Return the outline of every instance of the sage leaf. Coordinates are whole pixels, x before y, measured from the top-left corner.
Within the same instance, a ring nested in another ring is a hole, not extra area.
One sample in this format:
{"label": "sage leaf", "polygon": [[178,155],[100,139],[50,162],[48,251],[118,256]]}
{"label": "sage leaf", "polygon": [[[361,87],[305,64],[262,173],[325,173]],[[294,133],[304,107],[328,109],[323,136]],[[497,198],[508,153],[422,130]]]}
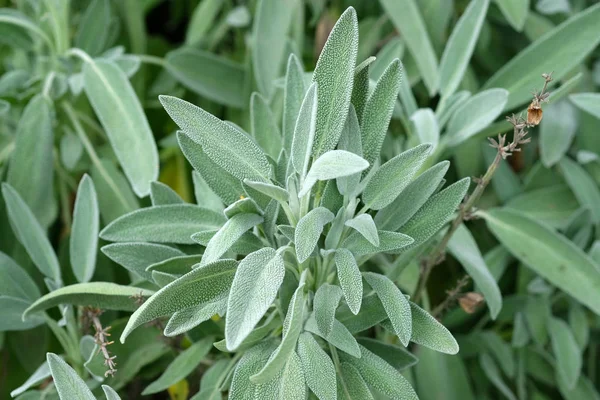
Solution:
{"label": "sage leaf", "polygon": [[378,160],[384,140],[400,88],[402,76],[402,65],[397,58],[387,68],[377,83],[372,93],[366,102],[361,122],[361,134],[363,153],[363,157],[372,165]]}
{"label": "sage leaf", "polygon": [[360,357],[360,350],[357,342],[352,334],[340,321],[333,319],[333,323],[329,333],[326,335],[321,331],[317,325],[314,312],[308,319],[305,324],[305,330],[321,337],[329,343],[339,349],[355,357]]}
{"label": "sage leaf", "polygon": [[406,347],[410,341],[412,330],[412,325],[411,308],[409,303],[400,290],[391,280],[383,275],[371,272],[364,272],[363,276],[367,282],[373,289],[379,298],[394,328],[394,331],[399,338],[402,344]]}
{"label": "sage leaf", "polygon": [[[304,71],[299,59],[294,54],[290,54],[287,65],[285,87],[284,91],[283,132],[284,148],[288,154],[293,154],[291,151],[295,129],[303,100],[305,97],[306,88],[304,78]],[[312,143],[310,148],[312,149]]]}
{"label": "sage leaf", "polygon": [[97,307],[102,309],[113,310],[132,311],[136,309],[137,305],[133,297],[139,296],[143,298],[149,296],[154,292],[131,286],[125,286],[108,282],[89,282],[75,284],[59,288],[43,296],[32,304],[23,314],[24,318],[37,311],[42,311],[60,304],[68,304]]}
{"label": "sage leaf", "polygon": [[54,132],[53,128],[54,118],[54,110],[51,99],[40,94],[33,97],[27,104],[16,127],[14,149],[11,155],[9,165],[6,182],[12,186],[31,210],[39,222],[44,228],[50,225],[55,218],[57,209],[54,197],[54,175],[53,154]]}
{"label": "sage leaf", "polygon": [[151,182],[150,193],[151,201],[153,206],[165,205],[176,204],[180,204],[184,203],[183,199],[172,189],[168,186],[163,183],[159,182]]}
{"label": "sage leaf", "polygon": [[600,222],[600,190],[586,170],[578,164],[567,157],[564,157],[559,163],[559,168],[572,191],[579,202],[582,205],[589,209],[591,213],[593,222],[597,224]]}
{"label": "sage leaf", "polygon": [[394,368],[382,359],[363,346],[360,346],[361,354],[361,358],[356,358],[340,353],[341,362],[348,362],[356,368],[362,377],[369,386],[377,389],[377,391],[392,399],[399,400],[418,400],[417,394],[406,379]]}
{"label": "sage leaf", "polygon": [[31,306],[31,301],[16,297],[4,295],[0,295],[0,332],[11,331],[22,331],[29,330],[44,323],[45,321],[43,314],[35,314],[23,321],[22,314]]}
{"label": "sage leaf", "polygon": [[486,376],[492,383],[507,399],[512,400],[517,400],[517,398],[511,390],[505,383],[497,366],[491,356],[487,353],[481,353],[479,357],[479,361],[480,365],[484,372]]}
{"label": "sage leaf", "polygon": [[545,167],[550,168],[561,160],[568,150],[576,133],[578,125],[578,118],[575,108],[566,101],[561,101],[547,106],[545,118],[543,118],[540,124],[540,156],[542,163]]}
{"label": "sage leaf", "polygon": [[238,266],[232,285],[227,304],[227,317],[225,325],[225,337],[227,344],[227,349],[231,351],[236,349],[252,331],[274,301],[285,274],[284,262],[282,257],[273,248],[264,248],[245,257]]}
{"label": "sage leaf", "polygon": [[489,308],[492,319],[496,318],[502,307],[502,298],[500,290],[494,277],[490,272],[481,254],[474,238],[464,224],[461,224],[452,236],[448,244],[448,248],[452,255],[460,262],[479,289],[483,293],[486,303]]}
{"label": "sage leaf", "polygon": [[327,152],[317,159],[312,165],[298,194],[299,197],[304,197],[311,189],[314,184],[318,181],[328,180],[351,175],[363,171],[369,167],[369,162],[357,155],[343,150],[332,150]]}
{"label": "sage leaf", "polygon": [[219,230],[210,240],[206,246],[200,265],[205,265],[217,260],[230,249],[230,248],[246,231],[263,222],[263,218],[257,214],[241,213],[235,215],[224,224]]}
{"label": "sage leaf", "polygon": [[455,112],[450,120],[445,137],[448,146],[456,146],[463,142],[493,122],[502,112],[505,108],[507,100],[509,96],[509,92],[503,89],[490,89],[481,92],[465,101]]}
{"label": "sage leaf", "polygon": [[47,378],[51,376],[50,368],[48,362],[44,361],[26,381],[22,385],[15,389],[10,392],[10,396],[14,398],[25,392],[30,388],[38,385]]}
{"label": "sage leaf", "polygon": [[316,126],[315,138],[313,146],[312,156],[316,159],[328,151],[333,149],[337,144],[347,116],[351,99],[358,48],[358,26],[355,8],[349,7],[341,16],[333,28],[317,62],[313,76],[313,80],[318,86]]}
{"label": "sage leaf", "polygon": [[163,391],[183,379],[196,369],[198,365],[210,351],[212,347],[213,338],[209,336],[202,339],[194,343],[188,348],[177,356],[169,365],[160,377],[144,389],[141,395],[147,395]]}
{"label": "sage leaf", "polygon": [[579,108],[596,117],[596,118],[600,118],[600,94],[596,93],[578,93],[569,96],[569,99]]}
{"label": "sage leaf", "polygon": [[365,239],[375,247],[379,247],[380,243],[377,228],[370,214],[360,214],[354,218],[345,222],[345,226],[351,227],[361,234]]}
{"label": "sage leaf", "polygon": [[78,399],[85,400],[95,400],[95,397],[85,383],[69,365],[61,358],[55,354],[51,353],[47,353],[47,361],[53,378],[54,384],[58,393],[60,400]]}
{"label": "sage leaf", "polygon": [[300,106],[296,123],[293,132],[293,140],[291,144],[291,160],[295,171],[302,176],[305,176],[310,162],[316,127],[317,106],[318,92],[316,83],[313,83],[308,89]]}
{"label": "sage leaf", "polygon": [[110,35],[108,27],[111,21],[111,9],[109,0],[92,0],[89,4],[82,16],[77,33],[76,32],[74,43],[75,47],[83,50],[91,56],[97,56],[104,50]]}
{"label": "sage leaf", "polygon": [[267,363],[255,374],[250,377],[251,382],[257,384],[264,384],[276,376],[278,372],[287,362],[295,348],[302,329],[302,325],[304,321],[305,296],[303,291],[304,285],[305,274],[303,274],[300,280],[300,284],[292,297],[284,323],[282,341],[271,355]]}
{"label": "sage leaf", "polygon": [[582,366],[582,355],[576,340],[572,332],[567,323],[562,320],[555,318],[551,318],[548,325],[553,352],[556,358],[557,371],[566,384],[567,388],[572,389],[574,388],[580,375]]}
{"label": "sage leaf", "polygon": [[96,263],[96,256],[98,244],[97,238],[99,229],[99,208],[95,188],[92,180],[86,173],[80,183],[74,207],[72,231],[70,241],[70,259],[73,272],[79,282],[87,282],[91,279],[95,269]]}
{"label": "sage leaf", "polygon": [[281,134],[275,120],[275,118],[265,98],[258,93],[252,93],[250,104],[251,131],[254,138],[264,151],[273,159],[277,159],[282,147]]}
{"label": "sage leaf", "polygon": [[283,399],[302,400],[306,399],[307,395],[304,373],[299,357],[296,352],[292,352],[287,362],[283,367],[276,378],[267,383],[258,386],[258,390],[256,391],[255,398],[260,399],[267,398],[276,399]]}
{"label": "sage leaf", "polygon": [[236,108],[246,108],[247,97],[245,93],[246,81],[245,71],[243,66],[223,57],[193,47],[183,47],[166,54],[164,67],[174,78],[188,89],[202,96],[221,104]]}
{"label": "sage leaf", "polygon": [[341,400],[352,400],[356,397],[366,400],[372,400],[374,399],[366,383],[356,368],[348,363],[345,362],[340,365],[337,377],[338,386],[337,398]]}
{"label": "sage leaf", "polygon": [[182,257],[186,255],[179,250],[165,245],[139,242],[124,242],[110,244],[102,247],[101,251],[109,258],[126,269],[149,281],[152,281],[151,272],[147,272],[147,268],[160,262],[177,257]]}
{"label": "sage leaf", "polygon": [[298,262],[302,263],[308,259],[312,254],[323,231],[324,226],[333,220],[334,216],[330,211],[323,207],[318,207],[308,212],[305,216],[301,218],[296,227],[294,235],[294,241],[296,248],[296,254]]}
{"label": "sage leaf", "polygon": [[237,265],[236,260],[220,260],[195,269],[172,282],[158,291],[139,307],[131,316],[120,338],[122,344],[134,329],[145,323],[155,319],[199,304],[224,298],[228,295]]}
{"label": "sage leaf", "polygon": [[399,371],[404,370],[418,363],[419,359],[404,347],[385,343],[377,339],[362,337],[357,338],[357,340],[360,344],[381,358],[393,367]]}
{"label": "sage leaf", "polygon": [[369,77],[370,67],[373,62],[376,61],[376,57],[369,57],[355,68],[355,73],[353,89],[351,99],[351,103],[355,110],[359,122],[361,121],[364,114],[364,109],[369,93],[369,85],[370,81]]}
{"label": "sage leaf", "polygon": [[227,304],[227,299],[220,299],[213,302],[209,302],[187,308],[183,310],[174,312],[166,326],[163,334],[167,337],[174,337],[189,331],[216,315],[221,316],[225,315]]}
{"label": "sage leaf", "polygon": [[414,240],[413,238],[402,233],[378,230],[378,235],[380,243],[379,246],[375,246],[367,240],[360,234],[356,232],[350,235],[341,245],[345,248],[349,248],[356,257],[384,252],[395,252],[403,249],[413,244]]}
{"label": "sage leaf", "polygon": [[276,345],[275,341],[272,340],[268,341],[263,341],[245,352],[235,368],[232,379],[229,394],[231,400],[242,400],[258,398],[257,393],[259,389],[260,385],[251,381],[250,377],[260,370],[264,364],[268,361],[271,354]]}
{"label": "sage leaf", "polygon": [[330,357],[319,345],[310,333],[305,332],[300,335],[298,342],[298,353],[305,375],[306,383],[311,390],[318,398],[323,400],[336,399],[336,373],[334,365]]}
{"label": "sage leaf", "polygon": [[401,153],[385,163],[377,170],[366,186],[363,192],[363,201],[366,207],[375,210],[380,210],[392,203],[403,191],[410,183],[415,175],[421,168],[431,151],[433,146],[427,144],[423,144]]}
{"label": "sage leaf", "polygon": [[335,261],[338,277],[343,294],[347,304],[353,314],[356,315],[360,310],[362,301],[363,289],[362,277],[356,261],[353,254],[348,249],[337,249],[335,255]]}
{"label": "sage leaf", "polygon": [[502,13],[512,27],[519,32],[523,30],[526,21],[529,13],[529,0],[495,0]]}
{"label": "sage leaf", "polygon": [[245,179],[244,184],[258,191],[263,194],[268,196],[274,199],[280,203],[287,203],[289,198],[288,192],[284,189],[278,186],[268,183],[258,182],[246,180]]}
{"label": "sage leaf", "polygon": [[126,179],[113,163],[107,160],[100,160],[99,165],[92,165],[91,172],[91,176],[97,190],[97,194],[101,216],[104,223],[107,224],[125,214],[139,208],[138,201]]}
{"label": "sage leaf", "polygon": [[439,86],[439,81],[438,60],[430,39],[422,16],[417,3],[415,0],[404,0],[400,1],[390,0],[379,0],[382,6],[391,20],[394,26],[401,34],[404,39],[409,50],[415,61],[420,74],[424,82],[430,96],[434,95],[437,91]]}
{"label": "sage leaf", "polygon": [[[597,28],[597,22],[600,17],[600,3],[587,8],[561,24],[531,44],[494,74],[485,84],[483,89],[499,87],[505,88],[510,94],[504,109],[512,109],[527,102],[531,99],[531,90],[539,84],[541,74],[554,70],[553,77],[555,81],[561,80],[591,52],[600,44],[600,33]],[[521,6],[524,2],[512,0],[517,2]]]}
{"label": "sage leaf", "polygon": [[440,91],[442,95],[447,97],[455,92],[463,78],[474,50],[483,25],[489,4],[489,0],[477,0],[470,3],[458,21],[453,30],[444,49],[440,64]]}
{"label": "sage leaf", "polygon": [[203,150],[212,161],[231,174],[241,180],[247,179],[267,182],[271,174],[271,167],[265,155],[258,145],[249,137],[239,130],[224,122],[204,110],[185,101],[171,96],[159,96],[161,103],[170,116],[180,128],[188,134],[192,140],[200,144]]}
{"label": "sage leaf", "polygon": [[470,183],[470,178],[463,178],[430,198],[402,228],[403,232],[413,238],[414,238],[413,247],[423,243],[429,239],[441,229],[447,222],[461,202],[466,194]]}
{"label": "sage leaf", "polygon": [[6,296],[13,297],[29,301],[37,300],[40,296],[38,287],[25,270],[6,254],[0,252],[0,296]]}
{"label": "sage leaf", "polygon": [[313,302],[314,315],[317,326],[320,332],[327,336],[329,335],[333,327],[335,318],[335,312],[343,293],[339,286],[327,284],[322,284],[316,292]]}
{"label": "sage leaf", "polygon": [[596,313],[600,315],[600,299],[594,295],[600,287],[600,267],[581,250],[570,241],[545,226],[525,215],[512,210],[496,209],[484,214],[488,226],[491,231],[510,252],[528,267],[557,287],[569,294]]}
{"label": "sage leaf", "polygon": [[438,145],[440,140],[440,127],[435,115],[431,109],[428,108],[424,109],[417,109],[410,117],[411,122],[414,124],[415,132],[421,144],[429,143],[434,150]]}
{"label": "sage leaf", "polygon": [[61,274],[58,260],[50,243],[42,227],[41,227],[33,213],[20,196],[8,183],[2,183],[2,192],[8,213],[8,216],[15,235],[19,241],[25,248],[29,256],[38,269],[47,277],[52,279],[57,283],[61,283]]}
{"label": "sage leaf", "polygon": [[445,327],[426,311],[421,308],[411,301],[410,304],[412,319],[412,328],[411,341],[439,352],[453,355],[458,353],[459,346],[455,339],[446,327]]}
{"label": "sage leaf", "polygon": [[[350,152],[362,157],[362,142],[359,121],[354,107],[351,105],[347,119],[338,144],[338,149]],[[354,196],[354,194],[360,190],[361,173],[356,173],[355,174],[344,177],[337,178],[336,182],[339,193],[345,196]]]}
{"label": "sage leaf", "polygon": [[374,218],[376,225],[381,229],[393,231],[397,230],[413,217],[416,212],[422,207],[439,186],[450,165],[448,161],[443,161],[428,169],[411,182],[393,202],[384,208],[378,211]]}
{"label": "sage leaf", "polygon": [[108,400],[121,400],[120,396],[118,395],[116,391],[109,386],[105,385],[103,385],[101,386],[107,399]]}
{"label": "sage leaf", "polygon": [[159,167],[158,152],[150,126],[139,101],[131,85],[123,71],[110,61],[99,60],[86,62],[83,67],[84,89],[108,137],[112,147],[135,193],[140,197],[148,195],[150,191],[150,182],[157,180]]}
{"label": "sage leaf", "polygon": [[152,207],[134,211],[119,218],[112,222],[100,232],[100,237],[105,240],[116,241],[142,241],[168,243],[193,244],[191,237],[196,232],[213,229],[219,229],[226,220],[223,215],[211,210],[188,204],[177,204]]}

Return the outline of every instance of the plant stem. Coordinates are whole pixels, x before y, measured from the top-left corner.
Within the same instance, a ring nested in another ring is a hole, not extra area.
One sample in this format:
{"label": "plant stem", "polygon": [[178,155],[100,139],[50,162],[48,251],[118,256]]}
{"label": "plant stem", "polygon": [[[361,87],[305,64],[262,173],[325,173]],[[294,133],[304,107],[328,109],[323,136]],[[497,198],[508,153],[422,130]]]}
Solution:
{"label": "plant stem", "polygon": [[140,61],[149,64],[153,64],[162,67],[166,66],[165,65],[165,60],[162,58],[155,56],[144,54],[135,54],[134,56],[140,59]]}
{"label": "plant stem", "polygon": [[431,272],[442,256],[452,236],[479,199],[492,178],[500,163],[503,158],[502,152],[499,149],[494,160],[487,170],[485,174],[479,181],[473,193],[468,198],[466,202],[460,207],[459,212],[449,228],[444,235],[442,239],[435,248],[430,257],[427,258],[423,266],[423,272],[420,276],[414,298],[415,303],[419,301],[426,287]]}

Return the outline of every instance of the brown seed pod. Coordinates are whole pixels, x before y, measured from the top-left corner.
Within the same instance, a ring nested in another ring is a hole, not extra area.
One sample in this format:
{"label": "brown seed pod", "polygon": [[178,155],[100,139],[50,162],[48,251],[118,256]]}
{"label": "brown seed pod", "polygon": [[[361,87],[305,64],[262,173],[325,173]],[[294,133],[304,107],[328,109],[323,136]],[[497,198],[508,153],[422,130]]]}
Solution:
{"label": "brown seed pod", "polygon": [[460,306],[466,313],[470,314],[474,313],[479,306],[481,304],[485,301],[481,294],[473,292],[466,293],[458,299]]}
{"label": "brown seed pod", "polygon": [[542,110],[540,102],[536,99],[534,99],[529,106],[527,110],[527,121],[528,125],[537,125],[541,122],[543,114],[543,110]]}

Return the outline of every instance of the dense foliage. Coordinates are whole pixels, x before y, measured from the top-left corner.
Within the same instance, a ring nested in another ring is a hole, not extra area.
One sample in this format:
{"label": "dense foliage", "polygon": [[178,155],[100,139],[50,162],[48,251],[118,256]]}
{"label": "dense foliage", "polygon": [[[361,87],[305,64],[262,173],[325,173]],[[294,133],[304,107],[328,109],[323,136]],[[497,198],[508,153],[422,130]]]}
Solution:
{"label": "dense foliage", "polygon": [[199,0],[0,0],[0,375],[0,397],[24,399],[134,399],[138,398],[245,399],[600,399],[600,141],[597,136],[600,125],[600,4],[590,0]]}

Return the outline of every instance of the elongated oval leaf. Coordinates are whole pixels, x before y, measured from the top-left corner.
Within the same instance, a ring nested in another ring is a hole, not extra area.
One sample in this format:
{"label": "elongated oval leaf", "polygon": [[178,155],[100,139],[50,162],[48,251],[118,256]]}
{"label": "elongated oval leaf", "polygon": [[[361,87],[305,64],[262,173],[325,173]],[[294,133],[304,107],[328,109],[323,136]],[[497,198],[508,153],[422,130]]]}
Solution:
{"label": "elongated oval leaf", "polygon": [[95,0],[90,2],[84,13],[80,22],[79,27],[74,42],[75,47],[83,50],[91,56],[95,56],[101,53],[104,49],[110,34],[110,29],[107,29],[111,21],[110,1],[106,0]]}
{"label": "elongated oval leaf", "polygon": [[568,96],[569,98],[576,106],[585,111],[589,113],[597,118],[600,118],[600,94],[596,93],[579,93]]}
{"label": "elongated oval leaf", "polygon": [[304,76],[304,71],[299,59],[294,54],[290,54],[287,65],[286,74],[286,79],[284,93],[283,129],[284,148],[288,154],[292,154],[291,151],[295,128],[306,90]]}
{"label": "elongated oval leaf", "polygon": [[347,362],[345,362],[340,364],[340,370],[337,375],[338,383],[338,388],[337,397],[341,400],[353,400],[355,397],[366,400],[372,400],[374,399],[366,383],[356,368]]}
{"label": "elongated oval leaf", "polygon": [[91,61],[85,63],[83,67],[84,81],[84,89],[108,137],[112,147],[122,167],[136,194],[140,197],[146,196],[150,191],[150,182],[157,180],[159,167],[158,152],[150,126],[139,101],[129,81],[123,71],[114,64],[108,61]]}
{"label": "elongated oval leaf", "polygon": [[295,231],[295,238],[294,242],[296,247],[296,255],[300,263],[301,263],[307,260],[313,252],[322,233],[324,226],[334,219],[334,215],[327,209],[323,207],[319,207],[310,211],[299,221]]}
{"label": "elongated oval leaf", "polygon": [[236,108],[246,108],[247,95],[244,91],[245,87],[245,72],[243,66],[220,56],[193,47],[182,47],[182,48],[169,52],[165,58],[165,68],[173,77],[188,89],[218,103]]}
{"label": "elongated oval leaf", "polygon": [[600,222],[600,190],[586,170],[578,164],[567,157],[564,157],[559,164],[560,169],[565,179],[581,205],[587,207],[590,211],[592,215],[592,220],[596,223]]}
{"label": "elongated oval leaf", "polygon": [[69,365],[65,361],[55,354],[51,353],[47,353],[47,361],[53,378],[54,384],[58,393],[60,400],[69,400],[73,399],[90,400],[97,400],[85,383]]}
{"label": "elongated oval leaf", "polygon": [[79,282],[87,282],[91,279],[95,269],[98,240],[97,238],[99,229],[99,211],[97,198],[95,188],[92,179],[86,174],[82,179],[78,190],[74,208],[72,231],[70,241],[70,259],[72,268],[75,276]]}
{"label": "elongated oval leaf", "polygon": [[24,269],[15,262],[14,260],[4,253],[0,252],[0,295],[14,297],[26,300],[33,301],[37,300],[40,296],[39,290],[35,283]]}
{"label": "elongated oval leaf", "polygon": [[[232,400],[247,400],[257,398],[261,398],[255,395],[260,389],[260,385],[253,383],[249,378],[259,371],[268,360],[277,344],[272,340],[268,340],[260,343],[245,352],[240,360],[235,367],[229,392],[229,398]],[[219,392],[218,396],[222,396]]]}
{"label": "elongated oval leaf", "polygon": [[342,246],[349,249],[356,257],[384,252],[396,252],[414,243],[413,238],[402,233],[378,230],[378,235],[380,243],[379,246],[375,246],[358,233],[351,234],[342,244]]}
{"label": "elongated oval leaf", "polygon": [[477,94],[470,98],[458,108],[450,120],[445,138],[449,146],[455,146],[463,142],[473,135],[489,125],[498,117],[505,107],[510,92],[503,89],[490,89]]}
{"label": "elongated oval leaf", "polygon": [[336,310],[343,293],[339,286],[327,284],[320,286],[315,295],[313,302],[314,315],[319,331],[326,336],[331,332],[334,323]]}
{"label": "elongated oval leaf", "polygon": [[312,155],[316,159],[326,152],[333,149],[337,144],[347,116],[351,99],[358,48],[358,26],[355,8],[349,7],[341,16],[333,28],[317,62],[312,80],[318,84],[318,105],[316,121],[316,129]]}
{"label": "elongated oval leaf", "polygon": [[445,47],[444,51],[440,64],[440,91],[443,96],[449,96],[457,89],[463,77],[476,44],[485,18],[489,3],[489,0],[478,0],[471,2],[455,26]]}
{"label": "elongated oval leaf", "polygon": [[394,331],[399,338],[402,344],[406,347],[410,340],[412,332],[412,325],[411,308],[409,302],[396,285],[388,278],[382,275],[371,272],[366,272],[362,275],[376,293],[380,300],[394,328]]}
{"label": "elongated oval leaf", "polygon": [[135,297],[149,297],[153,292],[148,290],[130,286],[125,286],[107,282],[89,282],[71,285],[59,288],[43,296],[31,305],[23,314],[24,318],[37,311],[42,311],[60,304],[69,304],[95,307],[110,310],[134,311],[137,307]]}
{"label": "elongated oval leaf", "polygon": [[596,294],[600,288],[600,267],[581,250],[570,241],[541,224],[523,214],[510,210],[495,209],[484,214],[488,227],[506,248],[527,266],[554,285],[575,298],[595,312],[600,315],[600,299]]}
{"label": "elongated oval leaf", "polygon": [[356,261],[353,254],[348,249],[337,249],[335,255],[335,260],[338,278],[347,304],[353,314],[356,315],[360,310],[362,301],[363,289],[362,277]]}
{"label": "elongated oval leaf", "polygon": [[159,244],[145,243],[126,242],[122,243],[115,243],[101,247],[101,251],[109,258],[126,269],[139,275],[148,281],[152,281],[151,273],[147,271],[148,267],[169,259],[180,257],[184,257],[186,254],[172,247]]}
{"label": "elongated oval leaf", "polygon": [[47,238],[45,233],[32,212],[19,195],[8,183],[2,183],[2,192],[13,230],[17,238],[25,248],[29,256],[40,271],[46,276],[53,279],[58,284],[61,280],[61,275],[58,260],[50,243]]}
{"label": "elongated oval leaf", "polygon": [[298,353],[305,375],[306,383],[313,393],[315,393],[319,399],[325,400],[336,399],[336,373],[334,365],[330,357],[319,345],[310,333],[305,332],[300,335],[298,346]]}
{"label": "elongated oval leaf", "polygon": [[380,243],[379,237],[378,233],[377,228],[370,214],[361,214],[352,219],[345,222],[345,226],[351,227],[361,234],[365,239],[375,247],[379,247]]}
{"label": "elongated oval leaf", "polygon": [[161,182],[151,182],[151,190],[150,194],[151,200],[153,206],[175,204],[179,204],[184,203],[183,199],[172,189],[167,185]]}
{"label": "elongated oval leaf", "polygon": [[360,357],[360,350],[356,340],[352,334],[340,321],[333,319],[332,327],[328,335],[326,335],[318,328],[316,320],[313,312],[305,324],[305,330],[310,332],[323,338],[330,344],[347,353],[356,357]]}
{"label": "elongated oval leaf", "polygon": [[473,237],[467,228],[462,224],[453,234],[448,244],[448,248],[451,253],[463,266],[474,282],[482,292],[489,308],[492,319],[495,319],[502,307],[502,298],[500,290],[494,277],[489,270],[485,262]]}
{"label": "elongated oval leaf", "polygon": [[43,227],[50,225],[56,214],[56,203],[54,199],[54,190],[53,185],[54,177],[53,152],[54,134],[53,127],[54,111],[51,99],[40,94],[32,98],[24,109],[16,129],[14,149],[11,155],[6,182],[16,190],[34,214]]}
{"label": "elongated oval leaf", "polygon": [[383,6],[395,27],[401,34],[415,61],[420,74],[428,90],[430,96],[436,93],[439,86],[439,81],[438,60],[431,42],[422,16],[417,3],[415,0],[380,0],[381,5]]}
{"label": "elongated oval leaf", "polygon": [[540,126],[540,154],[542,162],[545,167],[550,168],[560,160],[568,150],[577,130],[577,122],[578,118],[575,108],[566,101],[562,101],[548,106],[547,105],[545,114]]}
{"label": "elongated oval leaf", "polygon": [[164,390],[175,384],[183,379],[191,373],[208,353],[212,347],[213,337],[206,337],[201,340],[193,344],[174,359],[160,377],[144,389],[141,395],[147,395],[159,392]]}
{"label": "elongated oval leaf", "polygon": [[100,237],[106,240],[115,241],[140,241],[189,244],[195,243],[190,237],[195,233],[208,230],[217,229],[226,221],[224,216],[211,210],[188,204],[177,204],[145,208],[125,215],[112,222],[100,232]]}
{"label": "elongated oval leaf", "polygon": [[291,144],[291,159],[295,171],[302,176],[306,175],[312,152],[312,148],[314,140],[316,125],[318,89],[315,82],[309,87],[299,109],[297,120],[293,132],[293,140]]}
{"label": "elongated oval leaf", "polygon": [[435,115],[431,109],[428,108],[424,109],[417,109],[410,117],[410,119],[414,125],[416,134],[421,144],[429,143],[434,150],[438,145],[440,138],[440,127]]}
{"label": "elongated oval leaf", "polygon": [[241,180],[246,179],[262,181],[268,181],[271,171],[271,167],[265,155],[258,145],[248,136],[243,132],[224,122],[202,109],[192,104],[178,98],[169,96],[159,96],[161,103],[170,116],[181,129],[187,133],[192,140],[200,144],[205,153],[212,161],[231,174]]}
{"label": "elongated oval leaf", "polygon": [[428,144],[423,144],[402,153],[391,159],[380,167],[369,181],[363,192],[363,201],[366,207],[375,210],[380,210],[393,202],[409,184],[416,173],[418,172],[430,153],[432,146]]}
{"label": "elongated oval leaf", "polygon": [[202,323],[217,315],[221,317],[225,314],[227,306],[227,299],[223,298],[216,301],[202,304],[195,306],[173,313],[166,326],[163,334],[167,337],[175,337],[191,330]]}
{"label": "elongated oval leaf", "polygon": [[548,325],[554,356],[555,354],[558,373],[563,379],[569,389],[574,388],[581,372],[582,364],[582,356],[574,336],[568,325],[562,320],[555,318],[551,318]]}
{"label": "elongated oval leaf", "polygon": [[108,400],[121,400],[120,396],[118,395],[116,391],[109,386],[105,385],[102,385],[102,388],[107,399]]}
{"label": "elongated oval leaf", "polygon": [[224,224],[208,243],[203,255],[201,265],[205,265],[219,259],[222,255],[226,253],[233,244],[247,231],[253,227],[263,222],[263,218],[257,214],[241,213],[235,215]]}
{"label": "elongated oval leaf", "polygon": [[498,87],[506,88],[510,94],[504,109],[511,109],[523,104],[531,99],[531,89],[538,87],[543,83],[540,75],[554,71],[553,78],[557,81],[562,79],[592,51],[600,44],[600,32],[597,28],[597,22],[600,17],[600,4],[596,4],[570,18],[534,42],[493,75],[485,84],[483,89]]}
{"label": "elongated oval leaf", "polygon": [[277,159],[282,147],[281,135],[274,116],[265,98],[256,92],[252,94],[250,103],[251,131],[254,138],[264,151],[273,159]]}
{"label": "elongated oval leaf", "polygon": [[203,303],[227,297],[238,263],[234,260],[220,260],[213,263],[195,269],[167,285],[157,292],[138,308],[130,318],[119,340],[124,343],[128,335],[136,328],[145,323],[166,315]]}
{"label": "elongated oval leaf", "polygon": [[413,326],[411,340],[413,342],[440,352],[448,354],[458,354],[459,348],[457,341],[448,330],[432,316],[428,312],[409,301],[411,309]]}
{"label": "elongated oval leaf", "polygon": [[232,285],[227,306],[227,315],[225,329],[225,336],[227,343],[227,349],[231,351],[236,349],[251,332],[271,305],[275,298],[283,280],[285,271],[283,258],[271,248],[264,248],[247,256],[239,263]]}
{"label": "elongated oval leaf", "polygon": [[311,189],[314,184],[319,180],[328,180],[351,175],[363,171],[369,167],[369,162],[357,155],[344,150],[332,150],[327,152],[317,159],[312,165],[298,194],[299,198],[305,196]]}

